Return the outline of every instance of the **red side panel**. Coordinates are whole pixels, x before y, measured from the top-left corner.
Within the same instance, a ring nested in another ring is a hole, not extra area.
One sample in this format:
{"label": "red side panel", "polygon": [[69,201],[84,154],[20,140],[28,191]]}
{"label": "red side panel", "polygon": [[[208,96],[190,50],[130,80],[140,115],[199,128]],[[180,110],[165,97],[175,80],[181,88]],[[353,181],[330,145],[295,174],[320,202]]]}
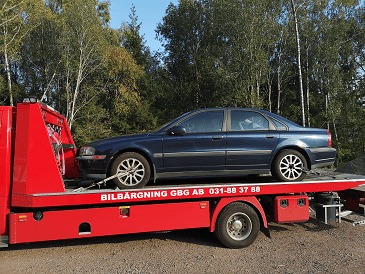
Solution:
{"label": "red side panel", "polygon": [[[60,172],[59,161],[57,161],[51,140],[46,126],[46,122],[56,127],[60,120],[57,119],[59,114],[46,112],[38,103],[34,104],[25,103],[23,104],[18,104],[17,117],[17,126],[14,157],[13,194],[25,194],[46,193],[65,192],[62,177]],[[47,119],[52,121],[48,122]]]}
{"label": "red side panel", "polygon": [[44,212],[42,220],[36,221],[33,217],[33,213],[15,214],[10,214],[10,235],[9,244],[42,241],[89,237],[122,234],[192,228],[205,227],[209,227],[209,206],[207,201],[200,201],[198,202],[175,203],[167,204],[137,205],[133,206],[71,210]]}
{"label": "red side panel", "polygon": [[12,107],[0,107],[0,236],[7,235],[8,233],[8,215],[10,212],[10,196],[12,168],[12,155],[14,147],[15,113],[16,108]]}
{"label": "red side panel", "polygon": [[309,221],[309,205],[308,196],[304,195],[296,195],[294,196],[279,196],[275,198],[274,202],[275,222],[279,223],[298,222]]}

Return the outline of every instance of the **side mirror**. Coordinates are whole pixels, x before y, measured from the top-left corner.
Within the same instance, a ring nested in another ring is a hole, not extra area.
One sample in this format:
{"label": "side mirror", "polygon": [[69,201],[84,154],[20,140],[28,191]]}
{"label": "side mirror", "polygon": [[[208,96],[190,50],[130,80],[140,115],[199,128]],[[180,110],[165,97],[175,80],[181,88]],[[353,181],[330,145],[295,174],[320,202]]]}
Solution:
{"label": "side mirror", "polygon": [[186,129],[184,127],[180,126],[174,126],[168,130],[167,133],[170,135],[184,135],[186,133]]}

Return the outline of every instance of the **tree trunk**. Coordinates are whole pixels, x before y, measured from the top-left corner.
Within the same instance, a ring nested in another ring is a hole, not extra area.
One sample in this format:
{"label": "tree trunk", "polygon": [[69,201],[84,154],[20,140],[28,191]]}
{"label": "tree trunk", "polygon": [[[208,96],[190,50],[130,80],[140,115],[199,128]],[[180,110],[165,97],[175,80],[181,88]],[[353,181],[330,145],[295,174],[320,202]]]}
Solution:
{"label": "tree trunk", "polygon": [[9,63],[8,56],[6,48],[5,47],[4,55],[6,68],[8,83],[8,87],[10,102],[10,106],[14,106],[13,100],[12,89],[11,76],[10,67]]}
{"label": "tree trunk", "polygon": [[326,95],[325,98],[325,111],[327,123],[327,130],[329,130],[328,115],[328,95]]}
{"label": "tree trunk", "polygon": [[268,74],[268,80],[267,78],[268,86],[268,93],[269,107],[269,111],[272,112],[272,108],[271,95],[272,91],[270,79],[270,78]]}
{"label": "tree trunk", "polygon": [[299,32],[298,25],[297,16],[294,3],[294,0],[291,0],[293,14],[295,26],[296,35],[297,49],[297,58],[299,75],[300,91],[301,110],[302,112],[302,125],[305,126],[305,112],[304,101],[303,82],[302,78],[301,61],[300,42],[299,36]]}
{"label": "tree trunk", "polygon": [[198,56],[198,50],[200,42],[201,41],[199,41],[196,46],[195,52],[195,56],[193,57],[193,61],[195,69],[195,75],[197,86],[196,98],[195,99],[196,107],[199,108],[199,98],[201,93],[199,81],[199,75],[197,63],[195,57],[196,56]]}
{"label": "tree trunk", "polygon": [[71,111],[70,115],[70,119],[68,122],[70,130],[75,119],[76,109],[76,102],[79,92],[82,79],[83,70],[82,67],[82,54],[80,54],[80,59],[78,71],[78,75],[75,88],[73,95]]}
{"label": "tree trunk", "polygon": [[308,127],[310,127],[311,126],[310,121],[310,106],[309,89],[309,55],[308,44],[306,50],[307,51],[307,55],[306,68],[307,72],[306,79],[306,88],[307,106],[307,117]]}
{"label": "tree trunk", "polygon": [[277,83],[278,93],[277,110],[277,114],[280,115],[280,103],[281,97],[280,99],[281,95],[281,76],[280,74],[281,66],[280,64],[281,54],[279,54],[279,60],[278,64],[279,63],[277,71],[277,76],[278,78]]}

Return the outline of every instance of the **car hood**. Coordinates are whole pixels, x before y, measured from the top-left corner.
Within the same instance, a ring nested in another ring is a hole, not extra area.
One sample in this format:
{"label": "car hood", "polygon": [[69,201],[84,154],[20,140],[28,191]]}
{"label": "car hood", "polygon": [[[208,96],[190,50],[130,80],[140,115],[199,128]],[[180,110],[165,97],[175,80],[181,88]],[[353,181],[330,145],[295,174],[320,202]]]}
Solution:
{"label": "car hood", "polygon": [[115,137],[110,138],[101,140],[87,144],[86,146],[90,146],[94,147],[108,145],[117,142],[119,143],[120,142],[133,140],[134,141],[148,137],[151,134],[149,133],[143,133],[145,134],[140,134],[126,135]]}

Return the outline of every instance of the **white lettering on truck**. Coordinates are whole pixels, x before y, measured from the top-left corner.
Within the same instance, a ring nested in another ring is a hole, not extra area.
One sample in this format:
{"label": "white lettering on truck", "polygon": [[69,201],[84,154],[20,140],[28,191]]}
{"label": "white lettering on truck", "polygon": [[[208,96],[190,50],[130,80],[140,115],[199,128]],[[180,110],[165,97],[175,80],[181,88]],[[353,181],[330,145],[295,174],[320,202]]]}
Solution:
{"label": "white lettering on truck", "polygon": [[141,199],[152,198],[163,197],[167,197],[168,194],[167,191],[149,191],[147,192],[133,192],[129,193],[129,192],[122,193],[102,194],[101,197],[101,201],[105,201],[124,200],[132,200]]}

